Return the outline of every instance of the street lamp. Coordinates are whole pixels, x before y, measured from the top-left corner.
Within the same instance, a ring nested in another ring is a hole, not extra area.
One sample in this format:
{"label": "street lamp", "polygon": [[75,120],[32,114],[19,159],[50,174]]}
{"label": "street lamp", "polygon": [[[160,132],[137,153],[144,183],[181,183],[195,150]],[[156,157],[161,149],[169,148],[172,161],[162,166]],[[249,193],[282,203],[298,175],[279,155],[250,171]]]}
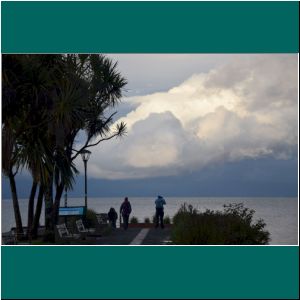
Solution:
{"label": "street lamp", "polygon": [[65,187],[64,201],[64,206],[67,207],[67,190]]}
{"label": "street lamp", "polygon": [[87,209],[87,162],[89,159],[91,152],[87,150],[82,150],[81,152],[81,156],[84,163],[85,173],[85,206]]}

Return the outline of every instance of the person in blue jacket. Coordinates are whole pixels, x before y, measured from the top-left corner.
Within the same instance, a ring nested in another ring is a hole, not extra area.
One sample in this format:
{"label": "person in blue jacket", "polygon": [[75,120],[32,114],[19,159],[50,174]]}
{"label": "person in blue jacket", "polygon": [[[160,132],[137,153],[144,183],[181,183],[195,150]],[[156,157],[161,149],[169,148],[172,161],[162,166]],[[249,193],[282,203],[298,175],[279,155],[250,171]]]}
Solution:
{"label": "person in blue jacket", "polygon": [[166,203],[165,199],[161,196],[159,195],[155,201],[156,211],[156,229],[159,225],[159,222],[162,229],[164,228],[164,224],[163,220],[164,216],[164,205],[166,205]]}

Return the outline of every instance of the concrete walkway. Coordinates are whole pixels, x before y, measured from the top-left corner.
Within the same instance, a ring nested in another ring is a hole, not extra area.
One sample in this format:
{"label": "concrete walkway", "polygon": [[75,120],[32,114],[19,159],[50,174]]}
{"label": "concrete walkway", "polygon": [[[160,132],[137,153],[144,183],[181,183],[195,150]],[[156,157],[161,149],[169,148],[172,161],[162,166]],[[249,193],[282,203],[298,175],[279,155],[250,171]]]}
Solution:
{"label": "concrete walkway", "polygon": [[166,227],[163,229],[159,228],[155,229],[155,228],[150,229],[150,230],[146,237],[142,242],[141,245],[163,245],[170,244],[171,229],[170,227]]}
{"label": "concrete walkway", "polygon": [[[133,227],[126,230],[119,228],[115,229],[107,235],[96,237],[87,236],[87,238],[83,240],[81,239],[67,240],[61,243],[57,242],[56,245],[119,245],[163,245],[170,244],[171,227],[165,227],[164,229],[151,227],[145,228],[133,228]],[[33,244],[43,244],[43,242],[37,243],[34,240]]]}
{"label": "concrete walkway", "polygon": [[150,230],[150,228],[143,228],[137,235],[130,244],[131,245],[141,245]]}
{"label": "concrete walkway", "polygon": [[156,228],[129,228],[126,230],[119,228],[115,229],[109,236],[105,236],[97,239],[95,244],[100,245],[164,245],[170,243],[170,238],[171,230],[169,227],[163,229],[159,228],[155,229]]}

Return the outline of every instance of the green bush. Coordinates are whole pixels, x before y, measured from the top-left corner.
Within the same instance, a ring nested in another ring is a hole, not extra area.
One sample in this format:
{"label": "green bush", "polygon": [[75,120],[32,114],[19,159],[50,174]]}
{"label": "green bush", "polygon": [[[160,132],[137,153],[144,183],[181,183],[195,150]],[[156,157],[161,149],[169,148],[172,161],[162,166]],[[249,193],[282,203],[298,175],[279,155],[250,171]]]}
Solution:
{"label": "green bush", "polygon": [[144,223],[149,224],[150,222],[150,218],[146,217],[144,220]]}
{"label": "green bush", "polygon": [[224,211],[219,211],[207,210],[204,212],[200,212],[191,205],[183,204],[173,219],[173,226],[171,240],[176,244],[199,245],[266,245],[270,240],[270,236],[269,232],[264,230],[265,224],[262,218],[255,222],[253,220],[253,216],[255,211],[244,207],[243,203],[224,205]]}
{"label": "green bush", "polygon": [[171,224],[171,219],[168,215],[164,217],[164,224]]}
{"label": "green bush", "polygon": [[85,225],[86,223],[87,228],[95,228],[97,225],[98,224],[96,214],[98,213],[92,209],[87,209],[86,214],[85,221]]}
{"label": "green bush", "polygon": [[132,216],[130,220],[131,225],[132,224],[136,224],[140,222],[139,221],[137,217],[133,216]]}

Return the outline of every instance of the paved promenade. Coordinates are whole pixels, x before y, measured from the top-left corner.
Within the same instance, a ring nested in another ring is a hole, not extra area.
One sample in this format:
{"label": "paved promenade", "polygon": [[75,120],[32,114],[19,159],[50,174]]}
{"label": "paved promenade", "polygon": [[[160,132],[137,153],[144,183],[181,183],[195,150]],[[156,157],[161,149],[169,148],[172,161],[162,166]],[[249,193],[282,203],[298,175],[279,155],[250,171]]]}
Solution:
{"label": "paved promenade", "polygon": [[[106,235],[98,236],[88,236],[84,239],[67,239],[58,241],[54,244],[59,245],[164,245],[171,244],[170,240],[171,232],[171,227],[167,225],[164,229],[151,227],[142,227],[129,227],[126,231],[122,228],[118,228],[113,230]],[[2,243],[7,244],[15,244],[11,233],[2,234]],[[42,240],[30,242],[26,240],[27,241],[20,241],[16,244],[25,244],[29,245],[31,244],[36,245],[43,244]],[[12,241],[8,242],[9,236]]]}
{"label": "paved promenade", "polygon": [[129,228],[125,231],[124,229],[118,228],[113,231],[109,236],[99,238],[95,244],[100,245],[164,245],[170,243],[170,238],[171,230],[169,226],[163,229],[159,228],[155,229],[156,228]]}

